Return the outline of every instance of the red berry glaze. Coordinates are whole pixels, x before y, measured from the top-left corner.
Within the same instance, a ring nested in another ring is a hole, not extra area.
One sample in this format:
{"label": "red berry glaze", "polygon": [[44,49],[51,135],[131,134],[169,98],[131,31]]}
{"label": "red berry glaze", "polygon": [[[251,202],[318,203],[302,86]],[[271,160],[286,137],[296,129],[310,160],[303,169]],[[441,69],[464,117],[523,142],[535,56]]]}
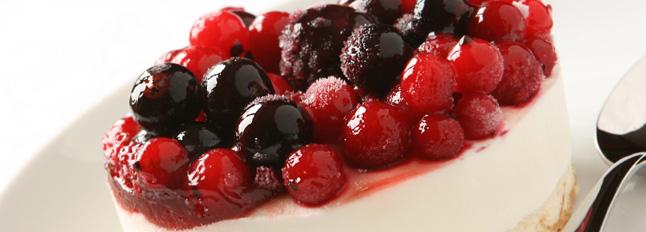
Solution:
{"label": "red berry glaze", "polygon": [[504,58],[504,71],[503,78],[501,82],[493,93],[493,96],[503,105],[519,105],[527,102],[533,98],[538,92],[544,77],[541,65],[532,52],[521,44],[509,42],[500,44],[498,46]]}
{"label": "red berry glaze", "polygon": [[453,100],[453,96],[456,83],[455,78],[455,72],[449,62],[442,58],[440,58],[429,53],[419,53],[413,57],[405,69],[402,75],[401,87],[402,95],[411,109],[418,112],[425,113],[429,113],[446,110],[452,106]]}
{"label": "red berry glaze", "polygon": [[545,76],[550,77],[557,62],[557,56],[555,48],[551,40],[536,37],[534,38],[530,38],[526,41],[525,45],[530,49],[541,63],[542,65]]}
{"label": "red berry glaze", "polygon": [[502,111],[496,99],[489,95],[477,93],[463,95],[458,102],[454,110],[457,117],[464,130],[465,137],[468,139],[482,139],[493,136],[496,132],[501,124],[503,119]]}
{"label": "red berry glaze", "polygon": [[292,88],[286,80],[280,76],[276,74],[270,73],[266,73],[269,78],[271,82],[275,92],[275,94],[280,95],[282,95],[293,90]]}
{"label": "red berry glaze", "polygon": [[201,47],[196,47],[192,46],[181,50],[177,52],[171,61],[173,63],[179,64],[185,67],[191,71],[200,83],[204,78],[205,73],[213,66],[219,63],[224,60],[229,58],[226,52],[211,48]]}
{"label": "red berry glaze", "polygon": [[525,20],[520,10],[515,7],[511,2],[503,1],[491,1],[483,4],[476,10],[469,25],[468,34],[473,37],[476,37],[491,41],[519,41],[524,38],[525,28]]}
{"label": "red berry glaze", "polygon": [[176,140],[168,138],[156,138],[148,141],[138,152],[134,166],[139,179],[145,187],[157,189],[180,189],[186,182],[184,173],[189,162],[189,158],[188,153],[181,143]]}
{"label": "red berry glaze", "polygon": [[335,149],[328,145],[311,144],[297,150],[289,156],[282,170],[284,183],[289,193],[296,201],[305,205],[315,206],[323,204],[334,198],[342,189],[347,181],[344,173],[342,160],[340,155]]}
{"label": "red berry glaze", "polygon": [[418,52],[423,53],[429,53],[442,58],[446,59],[453,48],[457,45],[458,41],[454,36],[445,34],[439,34],[431,33],[428,37],[426,41],[418,48]]}
{"label": "red berry glaze", "polygon": [[222,10],[207,14],[198,19],[192,26],[190,34],[190,44],[199,47],[207,47],[224,51],[230,51],[238,49],[241,44],[243,48],[248,48],[249,33],[242,19],[232,11]]}
{"label": "red berry glaze", "polygon": [[419,122],[413,133],[414,139],[414,145],[418,156],[424,159],[435,160],[454,158],[459,155],[464,143],[464,133],[459,121],[444,115],[425,115]]}
{"label": "red berry glaze", "polygon": [[253,56],[254,60],[262,66],[267,72],[279,73],[280,71],[279,67],[281,52],[279,45],[279,37],[289,21],[289,14],[285,12],[271,11],[273,12],[268,12],[255,19],[249,28],[249,50]]}
{"label": "red berry glaze", "polygon": [[344,116],[351,111],[359,102],[360,97],[355,91],[353,87],[341,79],[334,77],[329,77],[324,79],[320,79],[313,83],[303,95],[301,104],[311,117],[313,121],[314,129],[314,141],[328,143],[334,143],[338,141],[338,134],[344,123]]}
{"label": "red berry glaze", "polygon": [[526,33],[526,37],[540,37],[542,38],[549,37],[553,24],[551,13],[551,7],[548,5],[546,5],[539,0],[523,0],[514,4],[525,14]]}
{"label": "red berry glaze", "polygon": [[503,62],[503,58],[499,50],[492,44],[480,39],[470,38],[465,36],[459,42],[450,54],[448,59],[452,62],[456,72],[456,78],[459,92],[466,93],[476,92],[485,93],[491,93],[498,85],[502,78],[504,67]]}
{"label": "red berry glaze", "polygon": [[410,147],[411,140],[410,136],[411,134],[407,116],[397,107],[378,101],[370,101],[363,104],[357,108],[348,115],[348,119],[341,133],[342,140],[341,145],[345,151],[345,158],[354,166],[359,168],[374,169],[386,167],[390,166],[406,158]]}

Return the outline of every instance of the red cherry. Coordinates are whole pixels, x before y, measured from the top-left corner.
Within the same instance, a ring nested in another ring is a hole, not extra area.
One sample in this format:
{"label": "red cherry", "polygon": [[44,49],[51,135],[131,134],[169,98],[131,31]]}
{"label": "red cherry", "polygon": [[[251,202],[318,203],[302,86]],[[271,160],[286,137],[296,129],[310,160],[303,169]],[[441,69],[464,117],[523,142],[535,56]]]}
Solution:
{"label": "red cherry", "polygon": [[280,76],[276,74],[271,73],[267,73],[268,76],[271,81],[272,84],[276,95],[282,95],[293,90],[292,88],[286,80]]}
{"label": "red cherry", "polygon": [[491,1],[483,4],[476,10],[469,25],[469,35],[491,41],[519,41],[524,38],[525,26],[525,20],[522,14],[512,3],[505,1]]}
{"label": "red cherry", "polygon": [[204,48],[191,46],[182,50],[175,54],[175,55],[171,62],[182,65],[191,71],[200,83],[204,78],[205,73],[213,66],[219,63],[224,60],[229,58],[226,52],[225,52],[211,48]]}
{"label": "red cherry", "polygon": [[189,161],[188,153],[182,145],[176,140],[168,138],[155,138],[148,141],[139,151],[136,156],[134,166],[138,173],[139,179],[149,188],[159,188],[180,189],[185,182],[185,173],[187,165]]}
{"label": "red cherry", "polygon": [[320,205],[333,199],[345,185],[346,179],[343,169],[343,164],[340,154],[329,145],[323,145],[311,144],[297,150],[289,156],[282,170],[284,183],[290,195],[298,202],[307,205]]}
{"label": "red cherry", "polygon": [[416,129],[414,132],[414,143],[417,153],[421,158],[433,160],[454,158],[459,155],[464,143],[464,133],[460,123],[456,120],[444,115],[425,115],[419,122]]}
{"label": "red cherry", "polygon": [[525,15],[526,33],[526,37],[542,37],[540,38],[548,37],[551,31],[553,24],[551,13],[551,7],[548,5],[546,5],[539,0],[523,0],[515,4],[521,11]]}
{"label": "red cherry", "polygon": [[254,20],[249,29],[249,38],[250,42],[249,47],[249,51],[253,54],[254,60],[262,66],[267,72],[280,73],[279,66],[281,56],[281,50],[279,46],[279,36],[281,35],[282,31],[289,21],[289,14],[285,12],[272,11],[264,14]]}
{"label": "red cherry", "polygon": [[543,69],[545,76],[550,77],[557,62],[557,56],[555,48],[551,40],[542,38],[534,37],[536,38],[530,38],[526,41],[525,45],[533,52],[536,57],[541,63],[543,65]]}
{"label": "red cherry", "polygon": [[437,56],[443,58],[447,58],[452,49],[457,45],[458,41],[456,38],[451,35],[441,34],[437,34],[433,33],[428,36],[426,41],[418,48],[418,51],[422,53],[429,53]]}
{"label": "red cherry", "polygon": [[461,125],[464,131],[465,137],[469,139],[483,139],[494,135],[501,124],[503,119],[502,111],[496,99],[489,95],[479,93],[463,95],[458,102],[454,110]]}
{"label": "red cherry", "polygon": [[348,120],[342,130],[341,135],[342,140],[341,145],[344,149],[346,159],[355,167],[371,169],[381,168],[390,166],[404,159],[409,155],[408,152],[411,141],[411,134],[407,116],[397,107],[378,101],[370,101],[363,104],[348,114]]}
{"label": "red cherry", "polygon": [[541,83],[544,77],[541,65],[530,50],[518,43],[509,42],[500,44],[498,46],[504,58],[504,74],[501,82],[493,93],[493,96],[503,105],[518,105],[528,102],[531,98],[537,94],[540,89]]}
{"label": "red cherry", "polygon": [[315,141],[330,143],[338,142],[338,134],[342,127],[344,122],[344,116],[353,109],[359,102],[359,96],[354,90],[353,86],[338,78],[332,77],[320,79],[311,85],[302,97],[302,105],[310,115],[314,123]]}
{"label": "red cherry", "polygon": [[248,48],[249,33],[244,23],[240,17],[234,13],[230,11],[223,10],[207,14],[198,19],[193,26],[190,33],[190,44],[194,46],[212,48],[218,50],[225,51],[240,50],[238,48],[241,44],[243,48]]}
{"label": "red cherry", "polygon": [[418,112],[429,113],[446,110],[452,107],[454,90],[456,84],[455,77],[455,72],[449,62],[442,58],[440,58],[429,53],[419,53],[410,60],[402,75],[401,88],[403,97],[411,109]]}
{"label": "red cherry", "polygon": [[503,58],[499,50],[492,44],[480,39],[471,38],[464,36],[450,54],[448,59],[452,62],[456,72],[456,78],[459,92],[466,93],[474,92],[487,93],[491,93],[497,86],[502,79],[504,69]]}

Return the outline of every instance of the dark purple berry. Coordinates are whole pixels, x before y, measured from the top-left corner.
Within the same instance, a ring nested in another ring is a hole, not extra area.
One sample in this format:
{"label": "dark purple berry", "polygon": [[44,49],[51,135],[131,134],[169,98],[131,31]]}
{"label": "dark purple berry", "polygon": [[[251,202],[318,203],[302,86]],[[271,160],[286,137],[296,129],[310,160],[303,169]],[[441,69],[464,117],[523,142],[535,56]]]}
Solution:
{"label": "dark purple berry", "polygon": [[467,4],[464,0],[418,0],[414,10],[413,18],[409,23],[411,24],[406,27],[408,31],[405,34],[408,42],[416,46],[422,43],[430,32],[454,34],[460,36],[466,33],[469,21],[473,8]]}
{"label": "dark purple berry", "polygon": [[185,148],[188,152],[191,158],[195,158],[200,155],[214,148],[230,147],[232,138],[230,138],[224,133],[209,128],[206,124],[202,123],[196,123],[188,127],[177,135],[176,138]]}
{"label": "dark purple berry", "polygon": [[344,75],[357,86],[367,91],[371,94],[381,97],[385,96],[392,88],[396,83],[406,63],[411,56],[412,50],[403,39],[401,34],[392,26],[383,24],[372,24],[370,25],[365,25],[355,30],[346,42],[341,54],[342,68]]}
{"label": "dark purple berry", "polygon": [[213,67],[208,71],[202,84],[206,94],[206,102],[205,111],[207,115],[207,121],[211,126],[228,131],[232,134],[234,124],[246,106],[256,98],[262,96],[274,93],[272,83],[263,69],[253,61],[245,58],[235,57],[222,62]]}
{"label": "dark purple berry", "polygon": [[310,117],[294,103],[285,96],[270,95],[257,99],[248,106],[240,118],[236,133],[237,145],[241,152],[253,166],[269,166],[275,168],[279,168],[283,165],[287,155],[296,149],[310,142],[313,136],[313,126]]}
{"label": "dark purple berry", "polygon": [[402,16],[402,0],[358,0],[347,4],[354,9],[359,12],[364,12],[373,15],[378,19],[380,23],[389,24],[393,24],[398,18]]}
{"label": "dark purple berry", "polygon": [[171,135],[175,133],[185,124],[194,120],[201,110],[203,105],[203,96],[196,79],[189,70],[179,65],[170,63],[166,63],[152,67],[140,75],[131,91],[130,100],[130,105],[136,120],[144,129],[163,135]]}
{"label": "dark purple berry", "polygon": [[344,41],[352,33],[353,29],[361,25],[376,22],[371,16],[357,12],[350,7],[338,5],[325,5],[294,13],[290,17],[290,21],[280,37],[280,46],[282,50],[280,67],[281,71],[281,76],[285,77],[296,90],[304,90],[317,79],[332,76],[341,76],[341,63],[339,58]]}

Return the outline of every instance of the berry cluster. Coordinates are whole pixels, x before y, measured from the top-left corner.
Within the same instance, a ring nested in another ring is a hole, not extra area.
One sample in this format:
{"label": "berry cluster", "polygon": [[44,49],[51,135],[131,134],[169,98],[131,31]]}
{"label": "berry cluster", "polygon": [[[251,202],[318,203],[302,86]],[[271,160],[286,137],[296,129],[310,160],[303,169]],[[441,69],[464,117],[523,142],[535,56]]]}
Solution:
{"label": "berry cluster", "polygon": [[343,0],[336,4],[319,6],[290,14],[283,12],[269,12],[257,17],[241,8],[227,8],[203,16],[191,27],[189,47],[167,53],[137,79],[130,95],[131,116],[118,121],[104,136],[103,147],[114,190],[123,205],[140,211],[151,221],[170,228],[185,228],[239,216],[277,195],[287,193],[299,203],[311,206],[323,204],[337,197],[346,186],[346,167],[373,170],[394,166],[408,159],[445,160],[459,156],[468,140],[486,139],[496,135],[503,121],[501,106],[518,106],[529,102],[539,91],[544,78],[550,75],[556,63],[556,54],[551,41],[551,7],[537,0]]}

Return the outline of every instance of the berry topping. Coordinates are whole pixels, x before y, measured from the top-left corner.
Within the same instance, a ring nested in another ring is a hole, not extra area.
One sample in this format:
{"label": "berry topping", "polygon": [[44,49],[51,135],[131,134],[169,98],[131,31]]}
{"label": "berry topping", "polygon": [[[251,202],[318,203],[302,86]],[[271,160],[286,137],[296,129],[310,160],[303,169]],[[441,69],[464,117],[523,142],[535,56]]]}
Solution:
{"label": "berry topping", "polygon": [[476,92],[485,93],[491,93],[497,86],[501,80],[504,71],[503,58],[499,50],[492,44],[482,40],[474,38],[473,39],[465,36],[459,42],[450,54],[448,59],[452,62],[457,75],[456,78],[458,86],[458,91],[464,93]]}
{"label": "berry topping", "polygon": [[293,91],[292,87],[289,84],[285,79],[278,75],[271,73],[267,73],[268,76],[277,95],[282,95],[288,92],[289,92]]}
{"label": "berry topping", "polygon": [[[113,124],[110,130],[104,134],[102,140],[103,150],[107,153],[117,152],[121,145],[129,143],[136,135],[139,131],[140,127],[133,117],[125,117]],[[114,149],[111,151],[109,150]]]}
{"label": "berry topping", "polygon": [[376,16],[380,23],[389,24],[393,24],[398,18],[402,16],[402,0],[356,0],[348,5],[353,8],[359,12],[364,12]]}
{"label": "berry topping", "polygon": [[164,189],[179,189],[186,183],[185,176],[186,168],[189,161],[188,153],[184,148],[177,140],[166,138],[155,138],[147,142],[141,149],[136,156],[134,166],[139,179],[147,188]]}
{"label": "berry topping", "polygon": [[228,56],[225,52],[221,51],[211,48],[189,47],[178,51],[170,62],[174,63],[179,64],[189,69],[195,76],[198,82],[202,81],[206,72],[213,66],[218,63],[226,59]]}
{"label": "berry topping", "polygon": [[129,102],[135,118],[140,125],[145,129],[163,135],[171,135],[179,131],[182,125],[189,122],[192,122],[199,113],[203,104],[202,92],[193,74],[187,69],[179,65],[170,63],[158,65],[152,67],[140,75],[131,91]]}
{"label": "berry topping", "polygon": [[311,141],[313,132],[311,120],[307,114],[286,97],[275,95],[270,95],[257,99],[250,104],[242,115],[237,126],[236,136],[240,150],[247,158],[247,161],[254,166],[268,166],[276,168],[282,167],[286,157],[289,153]]}
{"label": "berry topping", "polygon": [[546,39],[538,38],[531,38],[526,41],[526,45],[535,55],[537,59],[541,62],[545,76],[550,77],[556,64],[557,59],[557,55],[553,44],[550,40]]}
{"label": "berry topping", "polygon": [[[220,10],[222,11],[213,12],[205,15],[200,18],[194,23],[190,33],[190,44],[199,47],[207,47],[222,51],[231,51],[240,48],[235,48],[240,46],[247,48],[249,33],[243,21],[239,16],[232,12],[227,10]],[[235,56],[239,54],[231,54]]]}
{"label": "berry topping", "polygon": [[282,182],[282,176],[280,176],[280,172],[277,172],[275,168],[260,166],[256,168],[254,182],[257,187],[268,190],[273,193],[276,194],[283,192],[285,189]]}
{"label": "berry topping", "polygon": [[456,157],[460,152],[464,143],[464,134],[460,123],[456,120],[443,115],[426,115],[418,122],[416,130],[413,131],[414,137],[414,145],[419,156],[425,159],[435,160],[442,159],[448,159]]}
{"label": "berry topping", "polygon": [[350,7],[338,5],[324,5],[295,13],[290,16],[290,21],[280,37],[280,45],[282,49],[281,70],[281,76],[286,77],[295,89],[304,90],[317,79],[330,76],[341,76],[341,62],[339,57],[345,41],[355,28],[364,24],[372,23],[376,21],[369,15],[358,13]]}
{"label": "berry topping", "polygon": [[374,95],[381,97],[385,96],[396,83],[403,68],[410,56],[411,50],[403,39],[400,33],[391,26],[383,24],[372,24],[362,26],[355,30],[346,42],[341,54],[342,70],[346,77],[356,85]]}
{"label": "berry topping", "polygon": [[430,32],[449,33],[460,36],[466,33],[466,27],[473,9],[462,0],[418,0],[415,6],[414,14],[411,27],[413,31],[410,42],[414,45],[418,45],[422,43]]}
{"label": "berry topping", "polygon": [[202,84],[206,93],[206,105],[205,109],[208,121],[213,127],[220,127],[228,131],[233,131],[234,124],[246,106],[257,97],[275,93],[272,84],[264,70],[258,64],[248,59],[235,57],[218,64],[208,71]]}
{"label": "berry topping", "polygon": [[503,1],[490,1],[483,4],[476,11],[469,25],[469,35],[491,41],[518,41],[524,39],[525,27],[525,20],[522,14],[511,2]]}
{"label": "berry topping", "polygon": [[176,136],[177,140],[183,145],[188,152],[191,158],[195,158],[205,152],[214,148],[228,147],[232,144],[230,136],[220,132],[219,133],[214,130],[210,129],[206,124],[200,123],[196,123],[186,128]]}
{"label": "berry topping", "polygon": [[136,134],[132,140],[132,142],[139,144],[144,144],[148,142],[150,140],[154,138],[159,137],[159,135],[153,132],[145,130],[140,130],[139,133]]}
{"label": "berry topping", "polygon": [[169,51],[157,59],[154,64],[157,65],[158,65],[166,63],[172,63],[173,60],[178,53],[182,52],[185,48],[181,48],[183,49],[178,49],[170,51]]}
{"label": "berry topping", "polygon": [[476,94],[467,94],[462,96],[458,102],[454,110],[457,117],[464,130],[465,137],[468,139],[483,139],[494,135],[498,129],[502,122],[503,117],[501,109],[497,101],[492,97],[488,95],[478,93]]}
{"label": "berry topping", "polygon": [[442,58],[446,59],[453,48],[457,45],[458,41],[456,38],[451,35],[443,34],[439,34],[431,33],[423,44],[418,48],[418,52],[425,53],[429,53]]}
{"label": "berry topping", "polygon": [[521,12],[525,14],[526,20],[526,33],[527,37],[539,37],[543,38],[549,36],[553,23],[551,15],[551,7],[547,5],[547,6],[539,0],[523,0],[515,5],[520,8]]}
{"label": "berry topping", "polygon": [[352,87],[339,78],[331,77],[318,80],[312,84],[302,97],[301,103],[304,108],[308,112],[312,119],[314,127],[314,140],[318,142],[324,142],[335,143],[338,139],[338,134],[344,123],[344,116],[353,109],[359,102],[359,96]]}
{"label": "berry topping", "polygon": [[320,205],[325,203],[334,198],[344,186],[346,182],[346,178],[343,169],[343,165],[341,157],[339,153],[329,145],[316,145],[312,144],[301,148],[290,155],[282,170],[283,174],[284,184],[292,198],[301,203],[307,205]]}
{"label": "berry topping", "polygon": [[355,167],[371,169],[381,168],[390,166],[402,160],[408,156],[408,151],[410,143],[410,130],[407,116],[397,107],[378,101],[372,101],[364,103],[349,114],[349,119],[342,130],[341,134],[342,140],[341,144],[345,151],[345,158]]}
{"label": "berry topping", "polygon": [[200,156],[197,160],[192,163],[188,169],[188,185],[196,190],[205,209],[202,213],[215,215],[219,218],[226,218],[240,215],[243,207],[243,192],[250,186],[251,180],[251,175],[248,168],[236,152],[229,149],[214,149]]}
{"label": "berry topping", "polygon": [[531,98],[537,94],[539,90],[544,77],[541,65],[531,51],[522,45],[511,42],[499,44],[497,44],[504,58],[504,71],[503,78],[501,82],[493,93],[493,96],[503,105],[519,105],[528,102]]}
{"label": "berry topping", "polygon": [[244,23],[246,27],[249,27],[256,18],[256,16],[244,10],[246,9],[239,7],[228,7],[221,10],[224,10],[229,11],[237,15]]}
{"label": "berry topping", "polygon": [[403,73],[401,85],[402,95],[411,109],[417,112],[425,113],[429,113],[446,110],[452,107],[454,90],[456,85],[455,76],[455,72],[450,63],[443,58],[440,58],[429,53],[419,53],[410,61]]}
{"label": "berry topping", "polygon": [[266,71],[277,73],[280,71],[279,67],[281,51],[279,44],[279,36],[289,21],[289,14],[284,12],[279,12],[275,11],[266,13],[254,20],[249,29],[249,39],[250,37],[249,51],[253,54],[254,60],[260,64]]}

